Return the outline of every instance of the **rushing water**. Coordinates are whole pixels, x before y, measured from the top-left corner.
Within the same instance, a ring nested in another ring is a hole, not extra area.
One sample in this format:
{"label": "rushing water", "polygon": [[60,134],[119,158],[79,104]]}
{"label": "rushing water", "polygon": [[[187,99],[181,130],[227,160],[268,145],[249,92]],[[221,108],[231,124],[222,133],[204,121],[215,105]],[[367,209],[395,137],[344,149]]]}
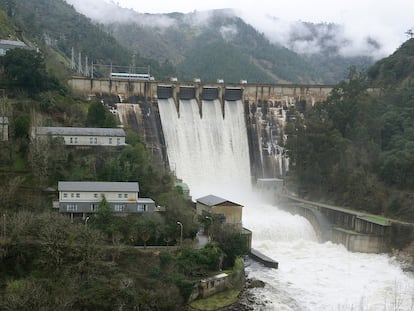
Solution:
{"label": "rushing water", "polygon": [[403,272],[399,264],[387,255],[355,253],[348,252],[343,246],[330,243],[318,243],[313,230],[308,221],[302,217],[279,210],[276,206],[270,206],[258,202],[250,188],[250,173],[247,136],[242,102],[226,102],[224,116],[218,101],[203,102],[202,118],[197,104],[194,100],[180,102],[179,115],[172,100],[159,100],[160,114],[170,165],[175,171],[176,175],[188,184],[194,199],[205,195],[212,194],[243,204],[243,225],[253,231],[253,247],[279,262],[279,270],[266,268],[252,261],[246,269],[250,277],[262,280],[266,283],[265,289],[254,289],[256,297],[264,302],[265,306],[258,306],[257,310],[272,310],[337,311],[362,310],[367,311],[414,310],[414,280],[412,276]]}

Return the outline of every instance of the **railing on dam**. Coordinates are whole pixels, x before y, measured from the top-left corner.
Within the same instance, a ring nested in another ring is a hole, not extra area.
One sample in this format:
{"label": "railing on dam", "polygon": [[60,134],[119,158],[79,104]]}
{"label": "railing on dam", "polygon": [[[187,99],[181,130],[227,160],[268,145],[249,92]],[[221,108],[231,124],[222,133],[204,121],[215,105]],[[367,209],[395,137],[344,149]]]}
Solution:
{"label": "railing on dam", "polygon": [[346,246],[348,250],[358,252],[379,253],[389,251],[391,247],[392,221],[382,217],[344,208],[301,199],[294,196],[284,195],[282,197],[289,202],[285,209],[291,212],[299,214],[308,219],[321,241],[329,240],[333,242],[342,244]]}
{"label": "railing on dam", "polygon": [[[74,76],[69,81],[70,86],[76,91],[86,95],[93,94],[103,94],[122,95],[125,99],[134,96],[150,99],[165,98],[164,96],[170,96],[177,99],[178,94],[182,93],[184,87],[194,91],[193,96],[199,100],[211,100],[212,96],[228,100],[232,100],[232,90],[242,90],[243,100],[250,101],[276,101],[286,100],[286,98],[294,98],[298,101],[304,100],[312,103],[325,100],[330,93],[334,86],[332,85],[320,85],[282,84],[226,83],[202,83],[200,82],[158,81],[117,79],[99,78],[101,79]],[[227,96],[227,99],[223,98]]]}

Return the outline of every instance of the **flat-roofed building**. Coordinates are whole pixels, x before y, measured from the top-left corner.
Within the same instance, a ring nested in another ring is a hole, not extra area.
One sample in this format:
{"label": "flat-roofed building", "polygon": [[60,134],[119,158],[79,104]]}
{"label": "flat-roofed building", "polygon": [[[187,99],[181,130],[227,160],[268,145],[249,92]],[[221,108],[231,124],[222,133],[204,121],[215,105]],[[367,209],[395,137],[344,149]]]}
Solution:
{"label": "flat-roofed building", "polygon": [[103,198],[107,201],[113,213],[119,213],[132,214],[146,212],[155,212],[155,202],[149,198],[139,198],[139,182],[109,182],[87,181],[61,181],[58,183],[59,201],[59,211],[62,213],[68,213],[72,216],[81,215],[84,217],[89,214],[96,213]]}
{"label": "flat-roofed building", "polygon": [[124,146],[126,135],[124,130],[120,128],[91,128],[69,127],[32,127],[31,135],[33,140],[44,137],[62,137],[64,141],[65,145],[72,146]]}
{"label": "flat-roofed building", "polygon": [[33,50],[35,49],[27,45],[23,42],[22,41],[10,40],[6,40],[0,39],[0,56],[4,56],[6,54],[8,50],[19,48],[31,50]]}

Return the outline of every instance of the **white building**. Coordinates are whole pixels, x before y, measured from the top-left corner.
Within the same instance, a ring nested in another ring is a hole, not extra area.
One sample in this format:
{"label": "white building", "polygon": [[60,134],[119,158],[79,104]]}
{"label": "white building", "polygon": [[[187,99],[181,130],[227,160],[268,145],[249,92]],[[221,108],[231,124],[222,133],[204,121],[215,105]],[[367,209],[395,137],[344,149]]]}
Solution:
{"label": "white building", "polygon": [[125,139],[126,135],[123,129],[119,128],[88,128],[66,127],[32,127],[31,135],[33,139],[50,136],[55,138],[58,137],[63,137],[65,145],[74,146],[121,146],[125,145]]}
{"label": "white building", "polygon": [[0,40],[0,56],[4,56],[8,50],[19,48],[31,50],[34,50],[34,48],[27,46],[24,42],[20,41],[10,40]]}
{"label": "white building", "polygon": [[97,213],[100,202],[105,198],[111,209],[114,213],[134,213],[151,212],[155,211],[155,202],[149,198],[139,198],[139,186],[138,182],[102,182],[88,181],[84,182],[72,181],[60,181],[58,184],[59,200],[59,211],[62,213],[68,213],[73,217],[76,215],[81,215],[84,217],[89,214]]}

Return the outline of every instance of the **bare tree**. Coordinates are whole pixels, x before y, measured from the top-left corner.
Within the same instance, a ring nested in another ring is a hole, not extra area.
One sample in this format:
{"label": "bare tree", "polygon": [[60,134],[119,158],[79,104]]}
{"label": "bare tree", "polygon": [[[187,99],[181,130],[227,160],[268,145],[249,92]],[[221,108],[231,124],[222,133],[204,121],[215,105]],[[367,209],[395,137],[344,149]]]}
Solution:
{"label": "bare tree", "polygon": [[8,178],[10,179],[5,180],[1,186],[2,191],[0,191],[0,206],[7,209],[7,208],[11,208],[17,196],[17,192],[24,180],[24,177],[20,176],[12,176]]}

